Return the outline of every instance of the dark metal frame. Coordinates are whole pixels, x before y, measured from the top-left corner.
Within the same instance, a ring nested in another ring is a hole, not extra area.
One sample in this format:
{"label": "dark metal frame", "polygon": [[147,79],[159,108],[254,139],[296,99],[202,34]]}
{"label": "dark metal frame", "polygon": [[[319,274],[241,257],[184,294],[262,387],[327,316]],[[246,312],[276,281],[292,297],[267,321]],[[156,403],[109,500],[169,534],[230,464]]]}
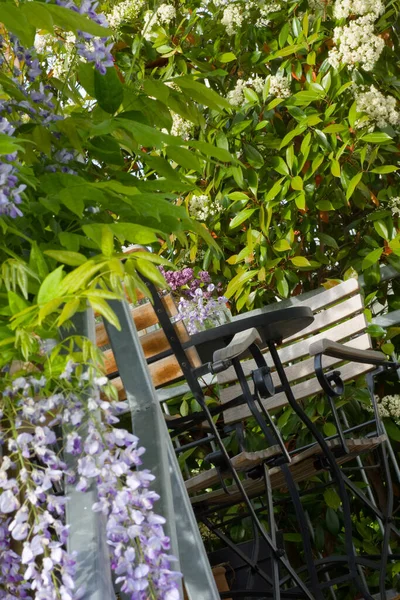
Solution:
{"label": "dark metal frame", "polygon": [[[274,389],[267,364],[258,346],[253,343],[248,349],[258,366],[252,374],[254,389],[252,393],[242,367],[240,359],[236,357],[221,364],[206,363],[196,369],[191,366],[184,350],[188,344],[182,345],[177,336],[173,325],[154,286],[149,284],[153,297],[154,307],[160,322],[194,397],[202,408],[202,413],[179,419],[171,426],[175,434],[188,430],[205,419],[211,432],[206,437],[184,444],[177,452],[198,445],[214,443],[217,449],[209,458],[217,468],[222,465],[226,479],[228,473],[240,492],[247,514],[251,516],[254,533],[267,543],[270,549],[272,576],[257,569],[257,551],[250,557],[245,556],[219,527],[213,524],[210,518],[217,510],[200,507],[197,517],[248,564],[250,574],[256,570],[265,582],[265,588],[256,592],[248,590],[231,591],[220,596],[235,598],[270,598],[277,600],[289,598],[323,600],[325,590],[329,590],[334,599],[333,585],[352,582],[365,600],[374,600],[365,580],[362,567],[380,571],[379,590],[384,599],[387,564],[392,556],[389,544],[391,532],[399,533],[392,523],[393,493],[386,443],[382,444],[378,450],[387,485],[388,501],[384,513],[356,486],[338,465],[335,454],[295,398],[276,349],[276,340],[266,340],[280,381],[279,387]],[[284,550],[277,543],[273,496],[268,471],[269,464],[263,467],[266,505],[269,527],[266,531],[238,473],[233,466],[219,430],[213,419],[214,415],[243,402],[247,404],[269,446],[279,444],[282,453],[271,463],[280,466],[295,510],[303,541],[305,566],[297,571],[293,568]],[[283,391],[292,409],[311,433],[323,456],[324,465],[338,491],[342,504],[344,525],[346,556],[342,557],[333,556],[315,559],[313,550],[308,518],[301,502],[301,496],[289,469],[290,456],[271,417],[261,402],[261,398],[271,397],[277,391]],[[384,433],[384,428],[379,417],[373,392],[374,377],[384,369],[399,368],[393,361],[382,365],[368,375],[368,384],[375,418],[357,427],[343,429],[334,399],[343,393],[344,387],[338,370],[328,373],[324,373],[321,354],[315,357],[316,376],[328,398],[338,433],[327,439],[340,438],[342,453],[349,453],[344,434],[371,423],[375,425],[377,434]],[[357,555],[353,546],[350,501],[348,491],[362,502],[380,521],[383,531],[382,555],[377,562]],[[213,410],[207,406],[198,378],[205,373],[223,370],[231,365],[234,367],[242,392],[241,396],[223,406]],[[338,565],[348,566],[347,573],[330,579],[329,570]],[[363,471],[363,465],[360,459],[357,466]],[[321,575],[325,576],[325,581],[321,581]]]}

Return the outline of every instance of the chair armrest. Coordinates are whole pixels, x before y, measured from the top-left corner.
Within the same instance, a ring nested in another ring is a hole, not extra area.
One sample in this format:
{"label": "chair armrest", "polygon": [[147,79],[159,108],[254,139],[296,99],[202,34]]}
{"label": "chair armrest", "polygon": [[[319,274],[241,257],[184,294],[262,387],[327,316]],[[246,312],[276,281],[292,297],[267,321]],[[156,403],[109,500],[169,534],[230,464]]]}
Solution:
{"label": "chair armrest", "polygon": [[256,328],[252,328],[235,334],[230,343],[225,347],[215,351],[213,355],[213,362],[216,363],[222,361],[228,361],[245,353],[251,345],[255,343],[260,346],[262,345],[262,340]]}
{"label": "chair armrest", "polygon": [[311,344],[309,348],[309,352],[311,356],[322,354],[332,357],[361,363],[379,365],[387,362],[387,358],[382,352],[370,350],[363,350],[355,348],[332,341],[328,339],[323,339]]}

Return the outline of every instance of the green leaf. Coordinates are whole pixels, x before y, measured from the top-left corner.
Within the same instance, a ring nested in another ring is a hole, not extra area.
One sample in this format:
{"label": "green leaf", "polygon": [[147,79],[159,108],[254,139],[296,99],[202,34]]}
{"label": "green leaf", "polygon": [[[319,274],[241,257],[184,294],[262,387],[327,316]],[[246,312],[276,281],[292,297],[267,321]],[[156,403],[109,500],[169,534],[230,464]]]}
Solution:
{"label": "green leaf", "polygon": [[293,138],[303,133],[306,128],[306,126],[297,126],[297,127],[285,135],[280,145],[280,149],[281,149],[287,145]]}
{"label": "green leaf", "polygon": [[12,154],[16,151],[23,151],[23,147],[17,143],[17,139],[12,137],[5,134],[0,134],[0,155]]}
{"label": "green leaf", "polygon": [[226,63],[236,60],[236,55],[232,52],[224,52],[226,53],[222,53],[217,56],[218,60],[222,63]]}
{"label": "green leaf", "polygon": [[369,324],[366,330],[366,331],[371,337],[378,338],[385,336],[386,332],[384,328],[378,325],[370,324]]}
{"label": "green leaf", "polygon": [[390,419],[385,419],[384,422],[385,428],[389,438],[396,442],[400,442],[400,429],[396,423],[395,423]]}
{"label": "green leaf", "polygon": [[264,160],[262,156],[258,150],[252,146],[248,144],[245,144],[244,147],[245,156],[247,160],[250,165],[256,168],[260,168],[264,165]]}
{"label": "green leaf", "polygon": [[175,77],[172,81],[176,84],[197,102],[220,112],[223,109],[231,111],[231,106],[228,100],[218,94],[218,93],[199,82],[194,80],[189,76]]}
{"label": "green leaf", "polygon": [[94,73],[94,79],[95,97],[100,107],[105,111],[112,114],[115,113],[121,104],[123,99],[123,87],[121,82],[114,67],[109,67],[104,75],[101,75],[96,69]]}
{"label": "green leaf", "polygon": [[95,80],[95,67],[90,63],[86,63],[80,62],[78,66],[78,78],[81,85],[89,95],[94,99],[96,95]]}
{"label": "green leaf", "polygon": [[348,130],[347,126],[346,126],[342,124],[331,124],[323,129],[322,131],[325,133],[337,133]]}
{"label": "green leaf", "polygon": [[[48,4],[44,5],[40,3],[41,7],[45,6],[50,13],[55,24],[67,31],[70,30],[77,34],[79,30],[93,35],[95,36],[104,37],[112,35],[112,30],[101,26],[96,23],[91,19],[84,15],[61,6],[54,4]],[[33,5],[37,3],[32,2]]]}
{"label": "green leaf", "polygon": [[95,263],[92,259],[90,259],[75,269],[64,278],[61,284],[59,295],[72,294],[76,292],[80,289],[84,289],[86,285],[103,266],[104,262]]}
{"label": "green leaf", "polygon": [[317,233],[317,236],[320,240],[322,242],[326,245],[334,248],[337,249],[339,248],[337,243],[335,239],[331,236],[327,234],[323,233]]}
{"label": "green leaf", "polygon": [[389,235],[387,226],[385,222],[381,220],[375,220],[373,223],[375,229],[379,236],[386,240],[387,242],[389,239]]}
{"label": "green leaf", "polygon": [[8,302],[11,312],[11,314],[14,315],[19,313],[28,307],[29,305],[26,301],[13,291],[9,291],[7,292]]}
{"label": "green leaf", "polygon": [[302,191],[303,189],[303,181],[301,177],[299,176],[295,176],[291,181],[291,185],[292,189],[299,191]]}
{"label": "green leaf", "polygon": [[336,512],[330,507],[328,507],[326,513],[326,522],[327,528],[330,533],[335,536],[337,536],[340,530],[340,523],[339,518]]}
{"label": "green leaf", "polygon": [[185,148],[174,146],[168,146],[165,151],[168,157],[170,158],[178,164],[186,169],[201,172],[202,168],[200,162],[194,153]]}
{"label": "green leaf", "polygon": [[296,257],[292,257],[288,260],[290,260],[294,266],[299,267],[306,267],[310,266],[310,263],[308,259],[304,257],[300,256],[294,256]]}
{"label": "green leaf", "polygon": [[388,134],[381,132],[376,132],[374,133],[370,133],[365,135],[361,137],[361,140],[368,143],[388,143],[392,141],[392,139]]}
{"label": "green leaf", "polygon": [[281,157],[277,156],[278,157],[273,157],[271,160],[271,164],[275,171],[276,171],[282,175],[288,175],[289,177],[289,169],[285,161]]}
{"label": "green leaf", "polygon": [[136,260],[135,259],[135,263],[138,271],[157,286],[163,287],[165,286],[165,282],[164,278],[159,270],[152,262],[146,259],[140,258]]}
{"label": "green leaf", "polygon": [[249,208],[241,211],[230,221],[229,225],[229,229],[233,229],[238,226],[249,218],[257,209],[255,208]]}
{"label": "green leaf", "polygon": [[55,270],[49,273],[41,285],[38,294],[37,299],[37,303],[41,306],[52,300],[60,295],[60,288],[64,275],[63,269],[65,268],[61,265]]}
{"label": "green leaf", "polygon": [[88,295],[88,299],[94,311],[98,313],[115,327],[119,331],[121,330],[121,326],[115,313],[104,299],[90,295]]}
{"label": "green leaf", "polygon": [[317,209],[323,211],[330,211],[335,210],[334,206],[332,204],[329,200],[321,200],[316,203],[316,205]]}
{"label": "green leaf", "polygon": [[282,188],[282,181],[284,180],[284,176],[282,178],[275,182],[271,189],[268,191],[265,197],[265,201],[267,202],[274,199],[280,191]]}
{"label": "green leaf", "polygon": [[365,257],[362,262],[362,269],[363,271],[375,264],[378,263],[383,251],[383,248],[379,248],[372,251],[368,254]]}
{"label": "green leaf", "polygon": [[258,271],[256,268],[256,270],[244,271],[239,272],[230,282],[225,293],[225,297],[229,298],[235,294],[245,283],[257,275]]}
{"label": "green leaf", "polygon": [[282,240],[278,240],[273,246],[274,250],[278,252],[283,252],[291,249],[291,247],[289,243],[286,239],[280,239]]}
{"label": "green leaf", "polygon": [[323,431],[326,436],[332,436],[336,434],[337,432],[336,426],[332,423],[326,422],[323,427]]}
{"label": "green leaf", "polygon": [[283,26],[279,34],[278,41],[280,49],[281,48],[284,46],[288,37],[289,31],[289,24],[287,21]]}
{"label": "green leaf", "polygon": [[113,255],[114,249],[114,235],[111,229],[108,225],[103,225],[101,233],[101,249],[102,253],[105,257],[109,258]]}
{"label": "green leaf", "polygon": [[331,160],[331,173],[336,177],[340,178],[341,176],[341,170],[339,161],[333,158]]}
{"label": "green leaf", "polygon": [[36,241],[34,241],[31,246],[31,249],[29,263],[30,268],[36,272],[39,276],[42,281],[47,275],[49,271],[48,266],[42,252],[39,247]]}
{"label": "green leaf", "polygon": [[393,165],[382,165],[384,166],[377,167],[373,169],[370,171],[371,173],[386,174],[394,172],[398,170],[400,168]]}
{"label": "green leaf", "polygon": [[78,310],[80,306],[80,298],[75,298],[65,304],[57,321],[57,324],[59,327],[73,316]]}
{"label": "green leaf", "polygon": [[1,21],[9,31],[13,32],[19,39],[24,46],[29,47],[33,46],[36,31],[34,26],[30,23],[19,6],[9,3],[1,2],[0,17]]}
{"label": "green leaf", "polygon": [[326,505],[334,510],[336,510],[340,507],[341,503],[341,501],[340,497],[334,488],[329,488],[325,490],[324,494],[324,498]]}
{"label": "green leaf", "polygon": [[45,250],[44,254],[58,261],[70,266],[78,266],[87,261],[87,257],[82,254],[77,252],[58,250]]}
{"label": "green leaf", "polygon": [[361,172],[355,175],[349,182],[346,194],[346,199],[349,200],[353,194],[357,186],[361,180],[362,178],[363,173]]}

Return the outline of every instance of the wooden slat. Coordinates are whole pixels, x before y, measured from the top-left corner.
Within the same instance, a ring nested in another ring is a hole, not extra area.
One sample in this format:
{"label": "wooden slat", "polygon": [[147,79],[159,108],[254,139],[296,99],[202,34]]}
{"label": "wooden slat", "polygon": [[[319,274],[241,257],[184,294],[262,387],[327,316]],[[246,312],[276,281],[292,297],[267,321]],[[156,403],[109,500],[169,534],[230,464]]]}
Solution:
{"label": "wooden slat", "polygon": [[[324,471],[316,461],[316,457],[321,454],[320,446],[314,446],[295,456],[289,466],[293,479],[298,483],[317,475]],[[208,505],[213,505],[234,504],[242,500],[241,494],[237,489],[236,483],[227,488],[227,493],[222,489],[217,490],[199,495],[191,498],[192,504],[204,503]],[[386,439],[385,434],[378,437],[355,439],[346,439],[350,454],[341,456],[336,459],[337,464],[342,464],[351,460],[365,452],[372,451]],[[248,495],[252,497],[259,495],[264,491],[265,487],[264,479],[260,478],[256,480],[247,479],[243,481],[243,485]],[[280,467],[274,467],[269,470],[271,484],[273,489],[286,488],[285,478]],[[327,443],[332,449],[340,446],[339,440],[332,440]]]}
{"label": "wooden slat", "polygon": [[289,338],[285,338],[284,343],[292,341],[309,336],[343,320],[350,317],[363,310],[364,307],[362,297],[359,294],[335,305],[314,315],[314,321],[306,328],[298,332]]}
{"label": "wooden slat", "polygon": [[[131,311],[131,312],[137,331],[141,331],[157,324],[158,322],[158,318],[150,301],[146,303],[135,307]],[[96,343],[98,347],[101,347],[109,344],[108,337],[103,323],[96,324]],[[171,294],[167,294],[162,297],[162,301],[166,309],[167,313],[170,317],[175,316],[179,313]]]}
{"label": "wooden slat", "polygon": [[355,293],[360,290],[358,279],[352,278],[321,293],[306,299],[305,301],[300,303],[310,307],[313,312],[317,311],[339,301],[340,300]]}
{"label": "wooden slat", "polygon": [[[311,343],[328,336],[333,341],[343,341],[362,332],[366,327],[366,320],[364,315],[360,314],[352,318],[345,322],[331,328],[314,336],[279,349],[278,351],[282,364],[290,362],[296,361],[308,355],[309,347]],[[237,379],[234,369],[232,367],[217,375],[219,384],[228,383]],[[249,376],[252,370],[256,369],[256,364],[254,360],[247,360],[242,363],[243,369],[246,376]],[[274,366],[268,351],[264,355],[267,364],[271,367]]]}
{"label": "wooden slat", "polygon": [[[321,388],[318,380],[314,377],[291,387],[294,397],[298,401],[315,394],[321,393]],[[341,375],[344,382],[349,381],[375,368],[373,365],[368,365],[357,363],[349,363],[340,368]],[[245,404],[224,411],[224,420],[225,424],[232,424],[250,417],[251,413],[247,405]],[[288,403],[285,393],[281,392],[268,399],[262,401],[264,407],[268,410],[276,409],[284,406]],[[223,403],[237,397],[241,392],[240,386],[238,385],[220,391],[220,396]]]}
{"label": "wooden slat", "polygon": [[[148,366],[153,382],[156,387],[175,380],[180,377],[184,376],[174,355],[172,355],[156,361]],[[108,376],[118,372],[118,368],[112,350],[105,350],[103,354],[105,365],[105,369]],[[200,361],[196,349],[193,347],[186,349],[186,353],[192,366],[200,366]],[[168,377],[168,372],[171,375]]]}
{"label": "wooden slat", "polygon": [[[264,462],[270,458],[280,455],[282,452],[279,446],[278,445],[256,452],[242,452],[231,459],[231,463],[238,472],[242,472],[247,471]],[[216,468],[212,468],[191,478],[184,483],[189,494],[190,493],[197,492],[216,484],[220,479],[219,473]]]}

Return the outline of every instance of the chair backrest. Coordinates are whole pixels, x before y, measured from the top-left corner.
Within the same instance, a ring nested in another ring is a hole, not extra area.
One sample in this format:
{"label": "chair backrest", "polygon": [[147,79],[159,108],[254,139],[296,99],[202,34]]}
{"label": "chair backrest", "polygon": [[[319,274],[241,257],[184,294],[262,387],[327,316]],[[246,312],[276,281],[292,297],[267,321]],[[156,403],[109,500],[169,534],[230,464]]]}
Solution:
{"label": "chair backrest", "polygon": [[[150,374],[155,387],[163,386],[181,379],[183,374],[179,364],[172,352],[169,342],[164,332],[159,326],[159,320],[151,302],[150,301],[131,308],[131,312],[148,365]],[[110,347],[108,338],[103,322],[96,324],[96,342],[98,347],[103,350],[103,355],[107,374],[116,388],[120,399],[125,399],[126,395],[122,382],[118,374],[118,368],[112,351]],[[171,295],[167,294],[162,297],[163,304],[170,318],[178,314],[177,308]],[[190,339],[183,322],[177,321],[174,326],[178,339],[183,343],[187,343]],[[201,363],[194,346],[186,348],[186,354],[192,366],[197,366]],[[138,291],[138,300],[143,300],[143,295]]]}
{"label": "chair backrest", "polygon": [[[312,342],[325,338],[361,349],[371,349],[371,340],[366,331],[367,323],[364,313],[364,304],[357,279],[350,279],[340,284],[317,294],[302,301],[301,296],[297,297],[296,305],[303,304],[313,309],[315,320],[309,327],[293,336],[284,340],[279,350],[279,354],[296,399],[300,400],[321,392],[321,388],[314,374],[314,358],[309,355],[309,347]],[[234,369],[232,367],[218,375],[221,402],[225,403],[239,396],[241,392]],[[350,381],[375,367],[371,365],[348,363],[340,366],[340,370],[343,381]],[[249,408],[244,404],[224,411],[225,424],[232,424],[251,416]],[[278,393],[271,398],[262,402],[267,409],[281,408],[288,403],[284,393]],[[256,367],[254,360],[247,360],[242,363],[245,374],[249,376]],[[324,357],[324,366],[329,367],[340,363],[339,359]],[[267,350],[264,358],[273,371],[273,363]],[[273,372],[273,381],[278,384],[277,374]],[[278,303],[274,308],[280,308]]]}

